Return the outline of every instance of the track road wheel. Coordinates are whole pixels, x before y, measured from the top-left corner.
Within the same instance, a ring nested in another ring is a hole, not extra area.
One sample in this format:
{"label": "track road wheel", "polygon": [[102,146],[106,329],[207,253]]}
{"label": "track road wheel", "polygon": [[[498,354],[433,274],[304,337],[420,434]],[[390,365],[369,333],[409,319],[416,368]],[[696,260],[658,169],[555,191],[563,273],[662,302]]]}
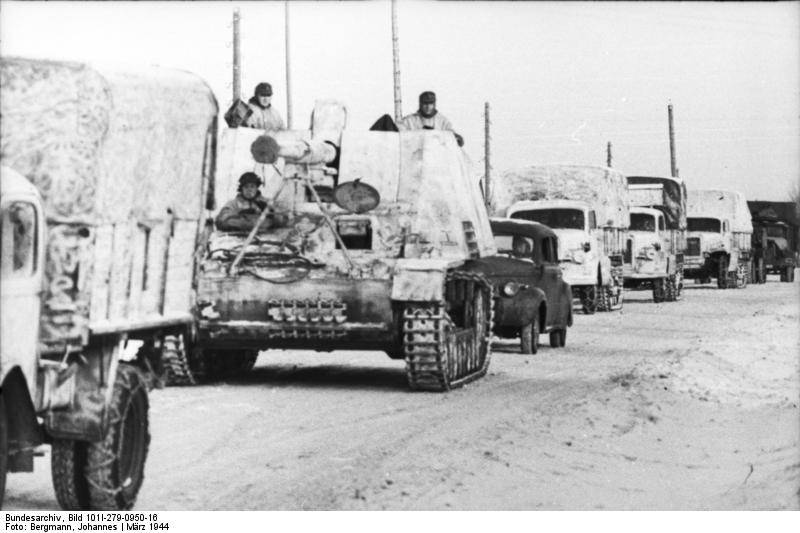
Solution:
{"label": "track road wheel", "polygon": [[5,405],[2,394],[0,392],[0,509],[2,509],[7,474],[9,445],[8,444],[8,434],[7,413],[6,415]]}
{"label": "track road wheel", "polygon": [[593,314],[596,312],[598,305],[598,286],[587,286],[585,287],[581,287],[580,291],[582,308],[585,314]]}
{"label": "track road wheel", "polygon": [[56,439],[53,444],[51,469],[56,496],[60,506],[68,510],[126,510],[133,507],[143,480],[145,463],[150,440],[148,425],[148,403],[146,380],[135,367],[121,363],[118,368],[111,401],[108,407],[108,426],[103,440],[96,442],[82,442],[70,440]]}
{"label": "track road wheel", "polygon": [[521,328],[521,354],[536,354],[538,351],[540,330],[539,327],[538,320],[534,319],[531,323]]}

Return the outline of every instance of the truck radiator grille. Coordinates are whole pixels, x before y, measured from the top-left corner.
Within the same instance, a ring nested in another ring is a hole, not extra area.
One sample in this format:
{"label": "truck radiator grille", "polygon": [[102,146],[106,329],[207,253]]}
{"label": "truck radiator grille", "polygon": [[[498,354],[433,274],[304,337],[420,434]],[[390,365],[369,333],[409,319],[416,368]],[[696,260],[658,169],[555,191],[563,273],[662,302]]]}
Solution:
{"label": "truck radiator grille", "polygon": [[691,238],[687,238],[687,248],[686,255],[691,256],[700,256],[700,237],[693,237]]}

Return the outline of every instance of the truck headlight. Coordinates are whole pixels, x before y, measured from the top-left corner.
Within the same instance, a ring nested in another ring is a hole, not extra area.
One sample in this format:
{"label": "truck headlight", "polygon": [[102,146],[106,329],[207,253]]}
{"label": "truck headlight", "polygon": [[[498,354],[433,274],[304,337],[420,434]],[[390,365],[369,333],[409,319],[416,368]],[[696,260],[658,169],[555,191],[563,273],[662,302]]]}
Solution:
{"label": "truck headlight", "polygon": [[571,254],[571,259],[575,262],[580,264],[584,263],[586,259],[585,254],[582,250],[574,250]]}

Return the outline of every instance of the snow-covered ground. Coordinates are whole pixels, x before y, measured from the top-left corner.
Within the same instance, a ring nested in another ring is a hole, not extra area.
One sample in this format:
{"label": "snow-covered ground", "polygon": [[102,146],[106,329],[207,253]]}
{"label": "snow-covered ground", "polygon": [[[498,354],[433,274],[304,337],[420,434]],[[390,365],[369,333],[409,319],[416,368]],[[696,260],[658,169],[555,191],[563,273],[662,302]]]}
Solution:
{"label": "snow-covered ground", "polygon": [[[151,448],[137,510],[262,509],[800,509],[800,285],[772,280],[737,291],[689,284],[680,302],[654,304],[647,292],[628,292],[622,312],[576,316],[564,349],[541,348],[537,355],[523,356],[511,341],[498,342],[487,377],[449,395],[407,392],[403,363],[374,352],[263,352],[254,371],[245,378],[216,385],[154,391],[151,396]],[[9,474],[5,509],[57,509],[46,456],[37,459],[35,474]]]}

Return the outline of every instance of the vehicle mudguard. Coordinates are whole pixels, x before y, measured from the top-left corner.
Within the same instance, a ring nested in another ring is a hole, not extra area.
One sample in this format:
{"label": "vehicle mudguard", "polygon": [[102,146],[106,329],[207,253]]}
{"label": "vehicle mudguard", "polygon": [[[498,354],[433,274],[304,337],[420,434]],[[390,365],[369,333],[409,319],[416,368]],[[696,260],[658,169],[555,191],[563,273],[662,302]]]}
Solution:
{"label": "vehicle mudguard", "polygon": [[397,301],[444,301],[444,289],[448,269],[455,266],[451,260],[439,259],[401,259],[396,262],[393,277],[391,299]]}
{"label": "vehicle mudguard", "polygon": [[502,326],[521,327],[531,323],[535,320],[538,320],[537,311],[544,302],[546,306],[546,298],[544,292],[537,287],[528,287],[521,290],[515,295],[511,297],[496,294],[494,315],[496,324]]}

